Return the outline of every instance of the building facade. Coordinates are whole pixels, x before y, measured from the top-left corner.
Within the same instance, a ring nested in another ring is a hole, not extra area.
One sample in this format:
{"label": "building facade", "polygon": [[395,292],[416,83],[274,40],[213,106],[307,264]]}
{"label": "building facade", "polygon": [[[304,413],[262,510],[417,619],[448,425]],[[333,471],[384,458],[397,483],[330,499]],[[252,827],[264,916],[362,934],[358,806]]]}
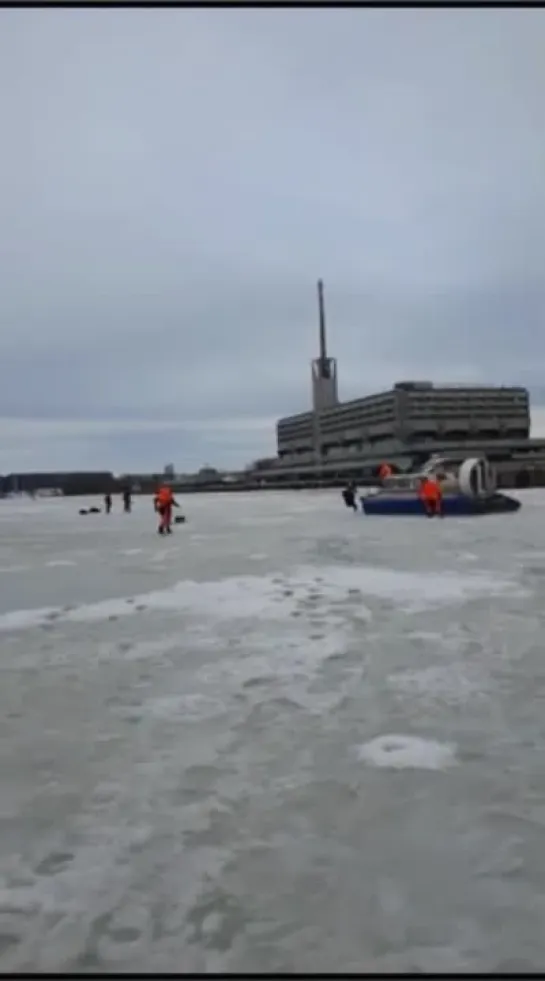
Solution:
{"label": "building facade", "polygon": [[507,387],[452,385],[435,386],[430,382],[399,382],[390,391],[338,404],[318,412],[308,412],[280,419],[277,424],[277,451],[280,465],[297,466],[319,461],[323,464],[360,457],[374,457],[378,453],[398,454],[426,444],[440,444],[445,447],[463,443],[483,443],[527,440],[530,432],[530,404],[528,391],[521,387]]}

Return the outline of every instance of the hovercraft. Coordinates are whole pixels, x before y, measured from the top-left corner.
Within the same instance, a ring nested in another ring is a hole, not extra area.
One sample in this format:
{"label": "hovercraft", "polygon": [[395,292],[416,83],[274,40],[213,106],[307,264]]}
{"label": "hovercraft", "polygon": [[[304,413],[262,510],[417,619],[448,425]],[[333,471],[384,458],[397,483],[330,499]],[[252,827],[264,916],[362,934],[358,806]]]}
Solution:
{"label": "hovercraft", "polygon": [[442,512],[444,516],[472,516],[512,512],[518,511],[521,505],[520,501],[497,491],[496,475],[488,460],[483,457],[470,458],[459,462],[443,457],[432,457],[419,472],[391,475],[384,479],[381,487],[373,489],[368,495],[360,499],[362,511],[368,515],[388,515],[423,516],[427,513],[419,495],[419,486],[423,477],[429,477],[438,481],[442,490]]}

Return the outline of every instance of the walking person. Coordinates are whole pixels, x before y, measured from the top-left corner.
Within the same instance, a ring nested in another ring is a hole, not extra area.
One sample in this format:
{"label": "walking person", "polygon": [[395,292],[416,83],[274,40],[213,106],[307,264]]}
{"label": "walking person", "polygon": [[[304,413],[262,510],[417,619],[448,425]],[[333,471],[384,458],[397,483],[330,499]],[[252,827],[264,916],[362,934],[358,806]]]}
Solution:
{"label": "walking person", "polygon": [[439,482],[428,477],[424,477],[420,482],[419,491],[419,497],[423,505],[425,511],[428,517],[443,517],[442,500],[442,490]]}
{"label": "walking person", "polygon": [[172,533],[172,509],[179,506],[174,497],[172,489],[169,485],[164,485],[157,490],[154,500],[155,511],[159,514],[160,518],[158,529],[158,533],[162,535]]}
{"label": "walking person", "polygon": [[132,494],[130,488],[125,488],[123,492],[123,508],[125,513],[131,513],[132,507]]}

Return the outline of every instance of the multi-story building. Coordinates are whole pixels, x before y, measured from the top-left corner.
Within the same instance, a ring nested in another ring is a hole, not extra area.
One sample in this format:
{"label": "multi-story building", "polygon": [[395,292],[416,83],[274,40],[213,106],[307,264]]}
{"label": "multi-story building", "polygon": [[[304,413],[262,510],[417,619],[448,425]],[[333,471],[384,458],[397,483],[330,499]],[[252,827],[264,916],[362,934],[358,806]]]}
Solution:
{"label": "multi-story building", "polygon": [[456,455],[485,454],[498,461],[508,461],[519,455],[530,458],[545,453],[545,441],[530,440],[530,401],[528,391],[521,386],[492,386],[462,384],[436,385],[429,381],[399,381],[391,390],[345,402],[338,400],[336,360],[327,356],[322,282],[318,286],[320,322],[320,354],[312,363],[312,410],[281,419],[277,423],[277,473],[306,475],[321,474],[325,477],[350,473],[354,476],[372,472],[380,460],[388,459],[402,467],[418,465],[432,453],[448,452]]}
{"label": "multi-story building", "polygon": [[325,463],[350,456],[373,457],[378,452],[408,452],[412,446],[439,442],[446,446],[466,442],[486,442],[496,440],[527,440],[530,432],[529,394],[525,388],[507,387],[452,385],[435,386],[430,382],[399,382],[389,391],[338,404],[318,412],[308,412],[281,419],[277,424],[277,451],[280,462],[295,464],[317,462]]}

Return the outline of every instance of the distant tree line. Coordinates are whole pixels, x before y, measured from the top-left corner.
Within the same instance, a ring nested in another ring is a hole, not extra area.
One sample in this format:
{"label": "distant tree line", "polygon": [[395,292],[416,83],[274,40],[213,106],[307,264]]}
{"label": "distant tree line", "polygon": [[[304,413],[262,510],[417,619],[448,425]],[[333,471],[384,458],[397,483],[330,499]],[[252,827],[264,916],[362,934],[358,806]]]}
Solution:
{"label": "distant tree line", "polygon": [[68,496],[102,494],[120,492],[123,488],[122,482],[116,479],[111,472],[79,472],[63,473],[57,472],[45,473],[36,472],[32,473],[12,473],[0,478],[0,492],[4,495],[12,493],[23,493],[34,494],[40,491],[53,491],[58,490]]}

